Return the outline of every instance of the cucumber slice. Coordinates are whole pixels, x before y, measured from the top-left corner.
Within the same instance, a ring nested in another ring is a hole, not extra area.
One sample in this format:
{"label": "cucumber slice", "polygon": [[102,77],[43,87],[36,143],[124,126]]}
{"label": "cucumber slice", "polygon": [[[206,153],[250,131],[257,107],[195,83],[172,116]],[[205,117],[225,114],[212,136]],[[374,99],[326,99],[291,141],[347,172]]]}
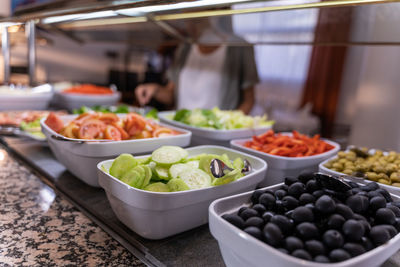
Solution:
{"label": "cucumber slice", "polygon": [[244,163],[243,159],[239,158],[237,158],[233,161],[233,165],[234,169],[237,169],[242,170],[244,167]]}
{"label": "cucumber slice", "polygon": [[198,189],[207,187],[211,186],[211,177],[205,172],[199,169],[187,169],[189,170],[180,173],[179,178],[185,182],[189,187],[191,189]]}
{"label": "cucumber slice", "polygon": [[188,153],[183,149],[179,147],[175,146],[163,146],[152,152],[152,160],[158,164],[160,165],[167,166],[180,162],[187,157]]}
{"label": "cucumber slice", "polygon": [[194,161],[189,161],[185,164],[193,168],[199,168],[199,161],[197,160],[192,160]]}
{"label": "cucumber slice", "polygon": [[232,171],[224,176],[220,178],[214,178],[212,184],[213,186],[217,186],[227,184],[233,181],[235,181],[239,173],[240,175],[241,173],[242,172],[238,169],[236,169]]}
{"label": "cucumber slice", "polygon": [[170,191],[169,187],[165,184],[161,182],[157,182],[147,185],[144,189],[144,190],[156,192],[170,192]]}
{"label": "cucumber slice", "polygon": [[173,178],[175,179],[171,179],[167,184],[168,187],[171,192],[179,191],[183,191],[190,190],[189,186],[182,180],[178,178]]}
{"label": "cucumber slice", "polygon": [[145,171],[143,167],[144,166],[138,165],[132,169],[136,171],[142,176],[145,176]]}
{"label": "cucumber slice", "polygon": [[119,179],[126,173],[133,168],[138,165],[137,160],[130,154],[121,154],[114,160],[110,169],[110,175],[111,175]]}
{"label": "cucumber slice", "polygon": [[169,172],[168,168],[167,168],[160,166],[156,166],[155,169],[155,171],[158,177],[159,178],[163,180],[170,180],[169,176]]}
{"label": "cucumber slice", "polygon": [[186,171],[189,169],[191,169],[193,168],[189,166],[188,163],[182,164],[184,163],[179,163],[171,166],[169,170],[169,174],[172,179],[177,178],[180,174],[181,172]]}
{"label": "cucumber slice", "polygon": [[149,184],[152,177],[152,172],[151,168],[147,165],[142,165],[142,168],[143,166],[145,172],[144,177],[144,181],[142,187],[143,188]]}
{"label": "cucumber slice", "polygon": [[142,165],[150,163],[151,159],[151,157],[146,157],[148,158],[140,158],[136,159],[138,163],[138,165]]}
{"label": "cucumber slice", "polygon": [[140,188],[142,187],[144,179],[144,176],[140,175],[140,173],[133,169],[130,170],[122,176],[121,181],[133,187],[141,189]]}

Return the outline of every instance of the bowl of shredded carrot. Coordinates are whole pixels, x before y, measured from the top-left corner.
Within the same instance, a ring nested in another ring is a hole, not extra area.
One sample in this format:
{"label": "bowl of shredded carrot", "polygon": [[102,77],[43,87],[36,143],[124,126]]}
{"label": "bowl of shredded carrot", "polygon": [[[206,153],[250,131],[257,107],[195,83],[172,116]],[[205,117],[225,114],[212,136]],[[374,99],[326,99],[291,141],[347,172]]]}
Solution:
{"label": "bowl of shredded carrot", "polygon": [[120,92],[111,89],[107,87],[104,87],[91,84],[79,84],[56,92],[56,103],[63,108],[70,110],[77,109],[83,106],[93,107],[99,105],[109,106],[117,104],[121,96]]}
{"label": "bowl of shredded carrot", "polygon": [[275,133],[272,129],[262,134],[248,139],[239,139],[231,141],[231,147],[239,150],[259,157],[265,160],[268,164],[268,168],[265,180],[259,185],[264,186],[271,185],[282,182],[286,176],[298,176],[302,170],[317,171],[319,163],[336,154],[340,150],[340,145],[332,141],[321,139],[319,135],[315,135],[311,137],[298,133],[297,131],[280,133]]}

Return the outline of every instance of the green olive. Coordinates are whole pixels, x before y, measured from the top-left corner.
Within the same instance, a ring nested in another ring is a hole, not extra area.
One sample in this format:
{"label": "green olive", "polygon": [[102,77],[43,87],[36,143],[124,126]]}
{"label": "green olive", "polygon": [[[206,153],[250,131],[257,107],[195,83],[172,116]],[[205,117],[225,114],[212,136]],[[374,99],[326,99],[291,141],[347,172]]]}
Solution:
{"label": "green olive", "polygon": [[390,181],[389,181],[385,179],[379,179],[378,182],[383,184],[390,185]]}
{"label": "green olive", "polygon": [[396,172],[393,172],[390,176],[391,181],[394,182],[400,182],[400,173]]}

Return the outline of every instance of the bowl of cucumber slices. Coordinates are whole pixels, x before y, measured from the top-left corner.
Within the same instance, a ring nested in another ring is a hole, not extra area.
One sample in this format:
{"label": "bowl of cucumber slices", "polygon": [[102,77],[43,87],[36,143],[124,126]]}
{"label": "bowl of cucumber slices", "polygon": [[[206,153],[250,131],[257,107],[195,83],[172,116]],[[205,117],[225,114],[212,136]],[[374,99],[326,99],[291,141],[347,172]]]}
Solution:
{"label": "bowl of cucumber slices", "polygon": [[[186,149],[175,146],[163,146],[153,151],[152,155],[140,156],[133,156],[129,154],[122,154],[115,159],[100,162],[97,166],[100,186],[105,190],[108,199],[114,212],[120,221],[142,237],[150,239],[161,239],[199,226],[208,222],[208,207],[213,200],[223,197],[252,190],[263,180],[267,169],[267,164],[262,160],[251,155],[220,146],[199,146]],[[231,169],[220,178],[216,178],[211,174],[210,165],[213,159],[218,159],[224,162]],[[244,160],[248,161],[252,167],[250,172],[243,172]]]}

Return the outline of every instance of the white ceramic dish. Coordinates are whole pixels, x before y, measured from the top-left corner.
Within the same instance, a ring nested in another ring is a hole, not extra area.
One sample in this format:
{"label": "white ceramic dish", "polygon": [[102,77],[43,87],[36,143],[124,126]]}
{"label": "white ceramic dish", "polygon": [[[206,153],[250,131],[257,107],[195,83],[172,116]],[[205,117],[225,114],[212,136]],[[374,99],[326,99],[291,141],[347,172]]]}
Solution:
{"label": "white ceramic dish", "polygon": [[[190,144],[191,133],[185,130],[174,127],[166,126],[183,133],[176,136],[119,141],[103,142],[98,142],[78,143],[62,141],[51,138],[52,135],[60,136],[46,125],[44,122],[46,118],[41,119],[42,132],[46,135],[47,140],[52,151],[60,162],[73,174],[86,183],[92,186],[99,187],[97,175],[96,165],[103,160],[118,156],[122,153],[141,154],[150,152],[164,145],[175,145],[184,147]],[[60,117],[65,123],[71,121],[79,115],[66,115]],[[122,118],[126,114],[117,114]]]}
{"label": "white ceramic dish", "polygon": [[101,166],[104,166],[106,170],[112,165],[113,160],[109,160],[102,162],[97,165],[100,185],[106,190],[107,197],[116,216],[127,226],[135,232],[144,237],[150,239],[161,239],[199,226],[208,222],[208,207],[213,200],[226,196],[254,189],[259,182],[263,179],[267,166],[265,162],[253,156],[226,148],[218,146],[199,146],[187,149],[189,156],[193,156],[204,153],[222,154],[225,153],[231,158],[241,157],[248,159],[254,169],[251,173],[236,181],[225,185],[187,191],[163,193],[145,191],[131,187],[115,178],[102,170]]}
{"label": "white ceramic dish", "polygon": [[[327,162],[337,157],[335,156],[332,157],[327,159],[319,164],[319,171],[322,173],[337,176],[346,175],[343,173],[337,172],[329,169],[324,166]],[[386,189],[388,191],[393,194],[399,195],[400,197],[400,188],[398,187],[387,185],[380,183],[378,183],[381,187]],[[369,180],[365,179],[366,182],[372,182]]]}
{"label": "white ceramic dish", "polygon": [[56,91],[55,96],[55,103],[62,108],[68,109],[68,110],[72,111],[73,109],[77,109],[83,106],[87,106],[90,107],[98,105],[105,105],[105,106],[117,104],[121,97],[121,93],[116,91],[110,95],[92,95],[80,94],[64,93],[61,91]]}
{"label": "white ceramic dish", "polygon": [[0,87],[0,111],[19,110],[46,110],[50,102],[53,97],[53,92],[50,85],[45,84],[34,88],[18,89],[13,90],[8,87],[4,86]]}
{"label": "white ceramic dish", "polygon": [[[383,262],[400,249],[400,233],[387,243],[361,255],[339,263],[325,264],[316,263],[299,259],[285,254],[257,239],[253,237],[221,218],[222,214],[237,212],[240,207],[246,204],[250,205],[250,197],[253,191],[216,200],[209,206],[209,225],[211,233],[218,242],[225,264],[229,267],[258,267],[269,266],[292,267],[319,267],[323,266],[330,267],[353,267],[380,266]],[[265,188],[264,189],[276,190],[281,184]],[[400,198],[393,195],[393,198],[398,200]]]}
{"label": "white ceramic dish", "polygon": [[192,145],[200,145],[204,144],[206,145],[211,144],[216,145],[229,146],[229,141],[233,139],[246,138],[254,135],[258,135],[263,133],[272,128],[272,126],[256,128],[252,129],[248,128],[244,129],[224,130],[209,129],[191,126],[174,120],[170,119],[175,113],[175,111],[165,111],[159,113],[159,117],[162,122],[184,129],[188,130],[192,132]]}
{"label": "white ceramic dish", "polygon": [[[268,163],[268,169],[265,180],[259,186],[267,186],[283,182],[283,179],[287,176],[295,176],[299,175],[301,171],[306,170],[313,171],[317,171],[319,163],[330,157],[335,154],[340,150],[340,144],[327,140],[323,140],[334,147],[333,149],[324,153],[312,156],[302,157],[298,158],[278,156],[273,155],[242,146],[246,142],[252,140],[251,138],[247,139],[232,140],[230,144],[232,148],[251,154],[263,159]],[[291,133],[281,133],[287,135],[291,135]]]}

